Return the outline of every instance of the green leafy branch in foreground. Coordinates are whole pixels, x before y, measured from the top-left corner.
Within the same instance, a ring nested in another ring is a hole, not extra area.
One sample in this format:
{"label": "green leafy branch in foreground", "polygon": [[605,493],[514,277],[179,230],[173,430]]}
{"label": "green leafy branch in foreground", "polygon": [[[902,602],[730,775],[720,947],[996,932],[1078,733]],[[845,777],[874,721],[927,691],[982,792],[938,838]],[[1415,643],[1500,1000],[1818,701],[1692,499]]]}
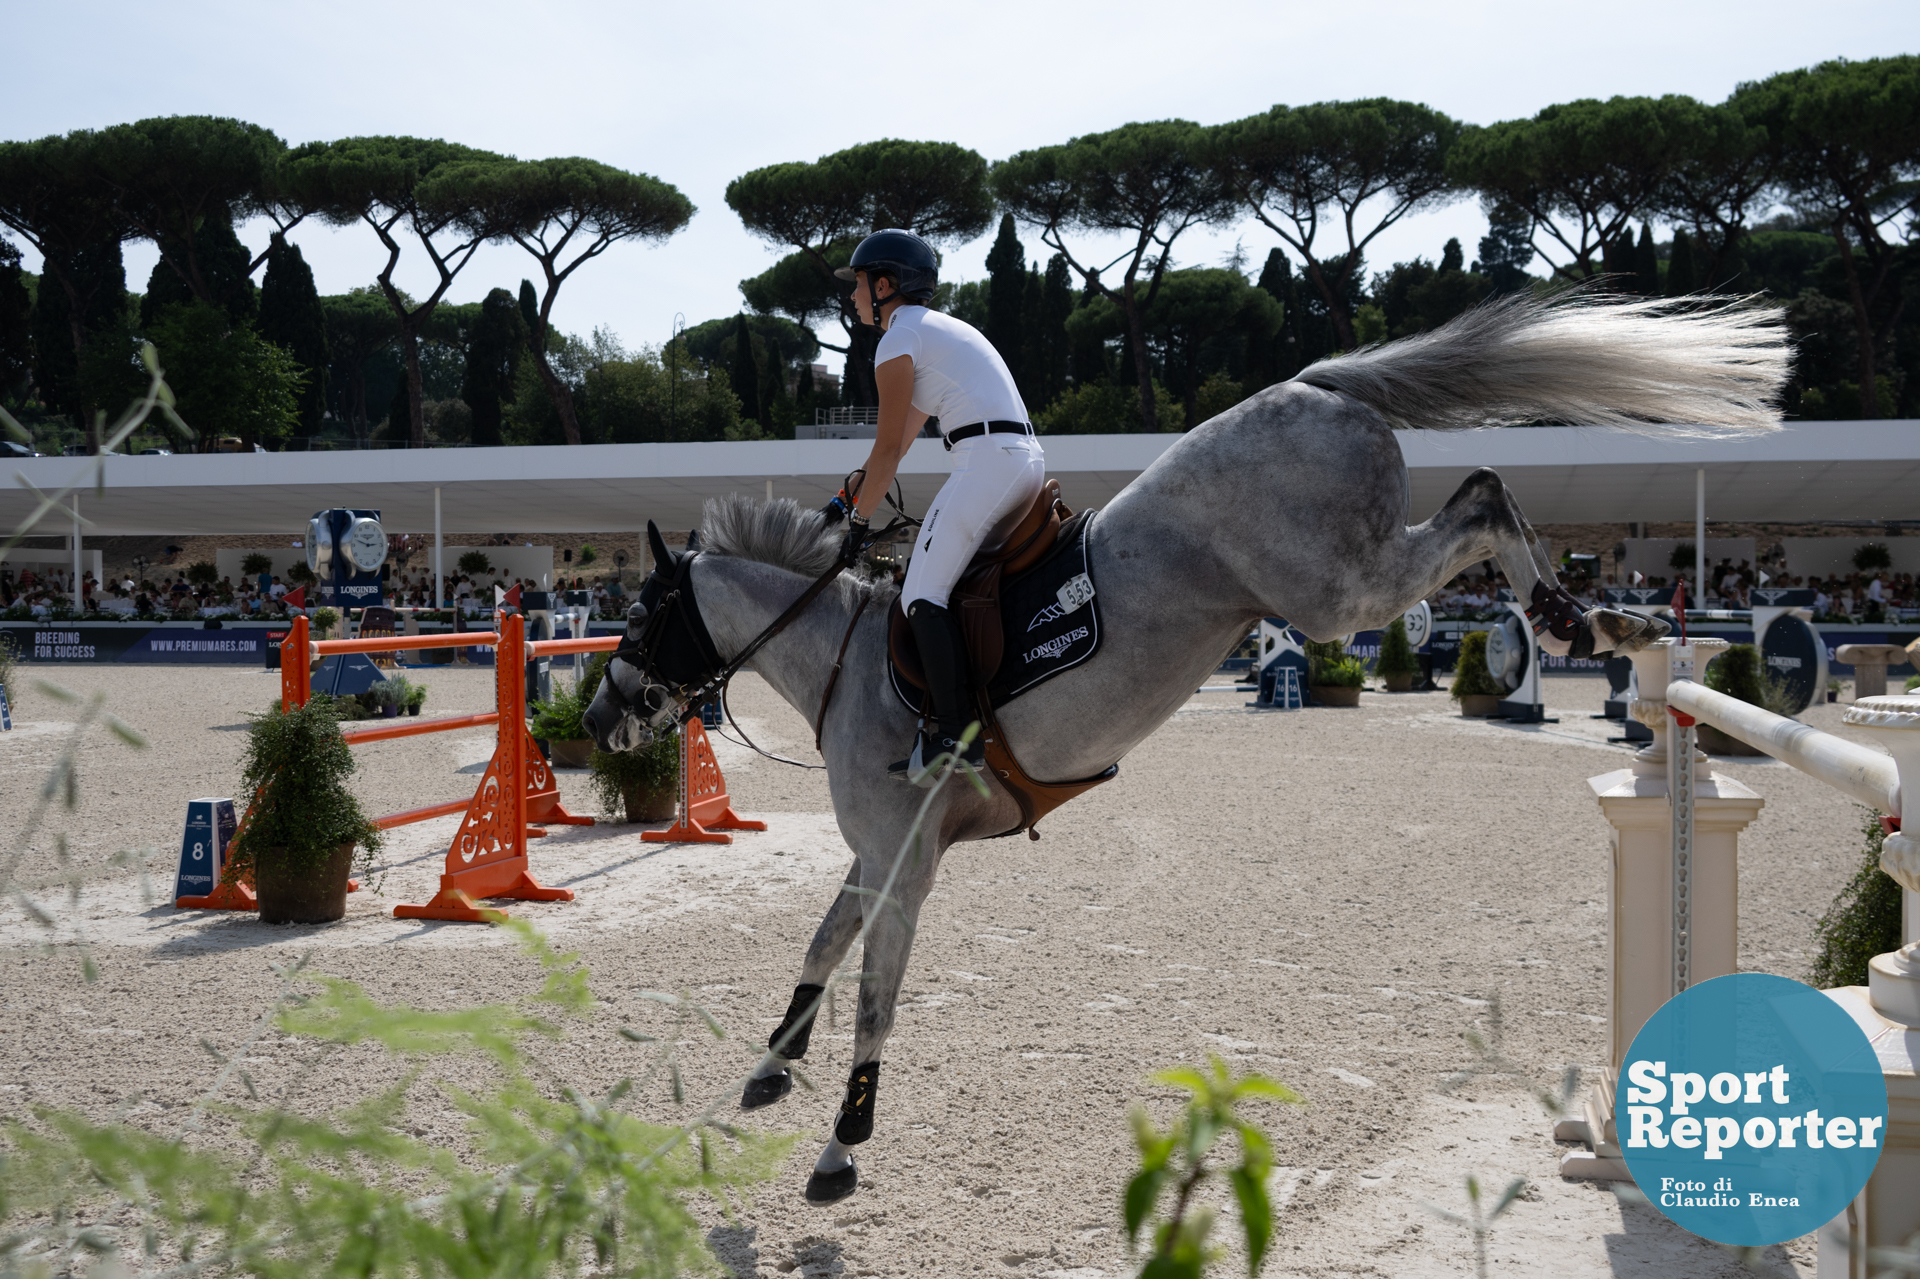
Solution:
{"label": "green leafy branch in foreground", "polygon": [[537,1276],[592,1268],[597,1274],[640,1277],[680,1275],[714,1266],[688,1199],[707,1195],[730,1214],[741,1191],[773,1175],[793,1139],[742,1132],[705,1117],[681,1129],[647,1123],[620,1112],[631,1078],[597,1098],[557,1080],[542,1088],[529,1075],[544,1072],[526,1041],[559,1033],[552,1017],[585,1017],[594,1003],[578,957],[556,953],[527,924],[509,923],[544,971],[542,988],[525,1000],[446,1012],[378,1005],[354,982],[321,977],[318,992],[282,998],[272,1024],[327,1051],[369,1041],[403,1057],[486,1056],[499,1068],[502,1084],[484,1095],[442,1084],[439,1091],[468,1117],[478,1168],[404,1130],[409,1092],[418,1076],[334,1114],[315,1117],[268,1105],[219,1107],[247,1137],[237,1154],[203,1149],[122,1123],[97,1123],[70,1112],[39,1111],[36,1124],[7,1125],[7,1155],[0,1167],[0,1213],[15,1229],[0,1241],[0,1272],[74,1273],[88,1254],[111,1257],[123,1246],[114,1229],[80,1222],[114,1220],[131,1208],[150,1275],[173,1279],[215,1268],[279,1279],[384,1275]]}
{"label": "green leafy branch in foreground", "polygon": [[[1271,1238],[1274,1220],[1266,1186],[1272,1170],[1272,1144],[1262,1129],[1239,1114],[1240,1104],[1256,1099],[1300,1104],[1303,1098],[1285,1085],[1256,1073],[1235,1078],[1216,1055],[1205,1070],[1185,1066],[1154,1074],[1151,1081],[1187,1091],[1188,1102],[1170,1129],[1163,1132],[1138,1108],[1132,1116],[1142,1166],[1124,1191],[1123,1213],[1130,1246],[1135,1242],[1167,1191],[1175,1193],[1171,1207],[1152,1229],[1153,1250],[1140,1273],[1141,1279],[1199,1279],[1216,1250],[1207,1244],[1216,1215],[1196,1199],[1205,1182],[1225,1174],[1238,1204],[1251,1275],[1259,1272]],[[1208,1162],[1224,1136],[1237,1138],[1238,1163]]]}

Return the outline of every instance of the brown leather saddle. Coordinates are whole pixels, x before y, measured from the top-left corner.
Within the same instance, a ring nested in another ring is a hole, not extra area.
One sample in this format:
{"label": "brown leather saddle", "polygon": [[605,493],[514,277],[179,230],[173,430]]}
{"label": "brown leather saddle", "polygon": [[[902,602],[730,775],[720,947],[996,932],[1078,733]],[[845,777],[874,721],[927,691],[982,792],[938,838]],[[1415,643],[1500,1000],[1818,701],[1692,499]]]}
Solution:
{"label": "brown leather saddle", "polygon": [[[1059,481],[1048,478],[1031,507],[1000,546],[978,553],[950,596],[950,607],[957,611],[969,658],[969,681],[979,710],[987,765],[1013,795],[1021,811],[1022,823],[1005,835],[1025,830],[1031,840],[1040,838],[1033,825],[1056,808],[1089,789],[1117,775],[1117,764],[1092,778],[1062,783],[1041,782],[1027,775],[1005,743],[987,691],[1005,656],[1000,600],[1002,583],[1039,563],[1048,555],[1073,512],[1061,499]],[[889,609],[889,657],[904,682],[925,693],[926,682],[913,632],[897,596]]]}

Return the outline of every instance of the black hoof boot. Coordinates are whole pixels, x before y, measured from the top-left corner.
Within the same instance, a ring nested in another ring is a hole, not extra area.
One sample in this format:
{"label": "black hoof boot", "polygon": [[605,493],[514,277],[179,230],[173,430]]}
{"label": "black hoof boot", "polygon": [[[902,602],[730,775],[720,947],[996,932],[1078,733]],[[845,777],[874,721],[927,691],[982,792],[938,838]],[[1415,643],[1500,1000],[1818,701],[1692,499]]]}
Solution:
{"label": "black hoof boot", "polygon": [[811,1175],[804,1191],[805,1200],[811,1204],[822,1206],[840,1201],[854,1193],[858,1185],[858,1175],[857,1164],[850,1161],[846,1167],[835,1172],[823,1173],[816,1170]]}
{"label": "black hoof boot", "polygon": [[792,1078],[790,1070],[782,1070],[777,1074],[761,1078],[748,1079],[744,1089],[741,1104],[742,1110],[751,1110],[770,1105],[786,1097],[792,1090]]}
{"label": "black hoof boot", "polygon": [[835,1129],[835,1138],[844,1146],[856,1145],[869,1139],[873,1132],[877,1086],[880,1063],[876,1060],[856,1066],[850,1074],[846,1095]]}

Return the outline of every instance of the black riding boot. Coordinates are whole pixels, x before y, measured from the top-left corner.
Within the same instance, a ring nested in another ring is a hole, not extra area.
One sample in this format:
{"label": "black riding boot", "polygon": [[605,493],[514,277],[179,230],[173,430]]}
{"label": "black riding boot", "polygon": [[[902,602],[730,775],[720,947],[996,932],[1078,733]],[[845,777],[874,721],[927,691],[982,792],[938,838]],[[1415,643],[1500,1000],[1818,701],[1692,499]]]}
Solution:
{"label": "black riding boot", "polygon": [[[978,718],[969,687],[967,653],[958,620],[949,609],[916,599],[908,611],[935,714],[928,726],[917,738],[911,756],[890,766],[889,775],[910,780],[927,773],[927,765],[944,751],[958,753],[963,764],[984,770],[986,760],[978,737],[963,749],[958,742],[968,725]],[[918,784],[931,785],[930,774]]]}

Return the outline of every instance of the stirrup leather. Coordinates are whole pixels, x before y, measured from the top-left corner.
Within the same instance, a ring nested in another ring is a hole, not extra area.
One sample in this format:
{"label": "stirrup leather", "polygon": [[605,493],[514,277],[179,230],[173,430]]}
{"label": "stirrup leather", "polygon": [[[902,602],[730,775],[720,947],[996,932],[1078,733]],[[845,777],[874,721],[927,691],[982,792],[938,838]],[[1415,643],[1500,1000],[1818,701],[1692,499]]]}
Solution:
{"label": "stirrup leather", "polygon": [[1593,638],[1591,629],[1586,623],[1584,610],[1563,587],[1548,589],[1543,581],[1536,581],[1532,593],[1532,599],[1525,612],[1537,638],[1544,633],[1570,645],[1569,658],[1585,658],[1593,656]]}

